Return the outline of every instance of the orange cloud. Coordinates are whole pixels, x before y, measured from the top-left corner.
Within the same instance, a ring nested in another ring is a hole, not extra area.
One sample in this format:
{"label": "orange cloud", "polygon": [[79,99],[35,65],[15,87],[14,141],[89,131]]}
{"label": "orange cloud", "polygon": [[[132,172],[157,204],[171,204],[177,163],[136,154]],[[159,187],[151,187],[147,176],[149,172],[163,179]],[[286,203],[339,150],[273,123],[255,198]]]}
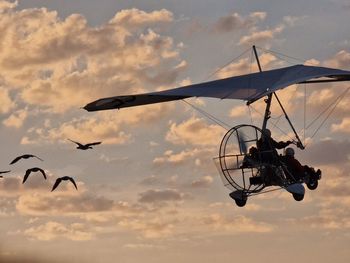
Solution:
{"label": "orange cloud", "polygon": [[47,121],[44,123],[44,127],[34,128],[28,131],[27,135],[23,137],[21,143],[24,144],[51,143],[55,143],[58,141],[67,142],[67,138],[78,141],[82,143],[86,143],[98,140],[103,142],[103,144],[123,144],[130,143],[133,139],[130,133],[126,132],[136,125],[141,126],[146,126],[165,118],[171,111],[173,104],[169,103],[165,103],[163,104],[158,104],[141,107],[132,108],[116,112],[114,111],[110,111],[102,112],[80,118],[75,118],[70,121],[62,123],[57,127],[53,127],[52,121]]}
{"label": "orange cloud", "polygon": [[272,40],[275,36],[275,35],[280,33],[284,30],[285,26],[283,25],[279,26],[277,26],[277,27],[271,30],[269,30],[257,31],[253,32],[249,35],[244,36],[240,39],[239,44],[240,45],[252,46],[253,44],[266,42]]}
{"label": "orange cloud", "polygon": [[270,224],[260,222],[256,222],[250,218],[243,216],[239,216],[232,218],[227,218],[220,214],[213,214],[203,217],[202,222],[203,224],[216,230],[227,234],[250,233],[248,232],[255,233],[268,233],[273,231],[273,226],[269,225]]}
{"label": "orange cloud", "polygon": [[221,139],[225,131],[223,128],[217,125],[208,125],[203,119],[192,117],[189,119],[179,124],[171,122],[170,125],[170,129],[166,136],[166,140],[171,142],[175,144],[182,144],[203,145],[201,146],[208,145],[216,145]]}
{"label": "orange cloud", "polygon": [[336,132],[340,132],[349,133],[350,131],[350,119],[349,117],[345,117],[347,118],[342,119],[341,123],[337,124],[332,124],[331,128],[332,130],[332,131]]}
{"label": "orange cloud", "polygon": [[43,241],[47,241],[54,240],[60,238],[65,238],[74,241],[84,241],[93,239],[93,234],[89,232],[89,229],[83,224],[79,223],[75,223],[68,225],[52,221],[50,221],[37,227],[32,227],[23,231],[23,234],[29,238],[38,240]]}
{"label": "orange cloud", "polygon": [[1,100],[0,109],[0,114],[8,113],[11,110],[15,107],[15,104],[11,98],[9,93],[8,90],[3,87],[0,86],[0,102]]}
{"label": "orange cloud", "polygon": [[135,8],[127,10],[123,10],[117,13],[113,19],[111,19],[110,23],[114,23],[120,25],[126,26],[126,27],[130,26],[134,26],[147,25],[162,22],[169,22],[173,21],[173,14],[167,10],[166,9],[162,9],[158,11],[154,11],[149,13]]}
{"label": "orange cloud", "polygon": [[165,152],[164,153],[162,157],[157,157],[152,161],[156,165],[165,164],[167,165],[172,164],[176,164],[176,165],[188,162],[190,161],[195,162],[198,160],[200,163],[200,160],[205,159],[209,157],[209,158],[213,155],[214,149],[199,149],[195,148],[193,149],[187,149],[178,153],[174,153],[174,152],[170,150]]}
{"label": "orange cloud", "polygon": [[28,114],[27,110],[19,110],[15,112],[9,117],[3,121],[3,124],[8,127],[21,128],[23,124],[28,115]]}
{"label": "orange cloud", "polygon": [[[1,64],[0,68],[5,80],[11,87],[15,87],[20,99],[27,104],[58,113],[83,106],[88,102],[100,97],[146,91],[147,89],[154,90],[163,85],[172,85],[182,70],[186,67],[186,62],[179,59],[179,51],[181,47],[176,45],[172,38],[160,35],[150,28],[151,25],[172,21],[172,13],[164,9],[147,13],[138,9],[124,10],[118,13],[107,23],[97,28],[89,27],[87,21],[82,15],[76,14],[68,16],[65,20],[61,20],[55,11],[49,11],[44,8],[18,11],[10,7],[2,16],[0,21],[3,51],[0,55]],[[2,105],[0,110],[9,111],[6,107]],[[6,96],[0,93],[0,97]]]}
{"label": "orange cloud", "polygon": [[208,187],[212,184],[214,180],[213,177],[209,176],[204,176],[199,179],[192,181],[191,186],[195,188],[204,188]]}
{"label": "orange cloud", "polygon": [[332,58],[326,61],[325,60],[325,65],[331,67],[343,69],[350,69],[350,53],[344,50],[341,50]]}

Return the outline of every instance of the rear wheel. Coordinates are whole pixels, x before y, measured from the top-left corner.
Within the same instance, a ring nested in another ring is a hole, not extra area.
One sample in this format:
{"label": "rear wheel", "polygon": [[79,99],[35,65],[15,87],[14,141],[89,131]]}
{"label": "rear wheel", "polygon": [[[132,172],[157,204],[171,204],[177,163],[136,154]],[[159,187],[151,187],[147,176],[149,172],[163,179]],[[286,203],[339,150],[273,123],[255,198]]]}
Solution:
{"label": "rear wheel", "polygon": [[318,186],[318,180],[309,180],[311,181],[307,183],[307,187],[311,190],[315,190]]}
{"label": "rear wheel", "polygon": [[292,193],[294,194],[292,194],[294,199],[297,201],[302,201],[304,199],[304,195],[302,194]]}

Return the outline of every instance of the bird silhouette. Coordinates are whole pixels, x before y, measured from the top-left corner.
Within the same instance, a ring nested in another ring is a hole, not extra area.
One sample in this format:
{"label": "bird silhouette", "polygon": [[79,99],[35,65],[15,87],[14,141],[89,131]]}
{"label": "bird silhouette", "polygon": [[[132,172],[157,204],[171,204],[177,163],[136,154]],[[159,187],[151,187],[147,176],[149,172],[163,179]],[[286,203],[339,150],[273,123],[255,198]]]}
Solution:
{"label": "bird silhouette", "polygon": [[43,161],[42,159],[34,155],[30,154],[26,154],[19,156],[15,158],[15,159],[11,161],[10,165],[11,165],[17,162],[21,159],[24,159],[33,158],[33,157],[38,159],[42,161]]}
{"label": "bird silhouette", "polygon": [[36,167],[28,169],[27,169],[23,179],[23,182],[21,183],[25,183],[25,182],[29,176],[32,172],[41,172],[45,179],[45,180],[47,179],[45,171],[43,169]]}
{"label": "bird silhouette", "polygon": [[70,141],[77,144],[78,145],[77,148],[78,149],[82,150],[93,149],[91,146],[98,145],[102,143],[103,142],[95,142],[86,144],[82,144],[78,142],[74,141],[70,139],[67,139]]}
{"label": "bird silhouette", "polygon": [[55,182],[51,191],[51,192],[55,190],[61,182],[62,181],[68,181],[68,180],[72,182],[76,189],[77,190],[78,190],[77,186],[73,178],[68,176],[64,176],[64,177],[57,178]]}

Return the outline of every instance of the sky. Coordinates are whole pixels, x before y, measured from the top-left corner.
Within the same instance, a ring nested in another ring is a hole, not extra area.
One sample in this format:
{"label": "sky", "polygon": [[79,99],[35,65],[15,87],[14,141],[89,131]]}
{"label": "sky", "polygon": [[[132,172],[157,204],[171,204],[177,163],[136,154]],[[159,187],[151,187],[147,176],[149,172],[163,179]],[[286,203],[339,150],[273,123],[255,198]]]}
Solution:
{"label": "sky", "polygon": [[[0,262],[84,262],[88,263],[135,262],[224,262],[241,261],[295,262],[296,257],[300,262],[347,262],[350,257],[350,194],[349,171],[350,94],[336,100],[350,85],[345,83],[291,86],[277,93],[307,146],[304,152],[296,148],[296,156],[301,162],[322,170],[323,176],[316,191],[307,190],[303,202],[296,202],[286,191],[276,191],[250,198],[244,208],[236,207],[221,179],[212,159],[218,155],[220,142],[227,130],[182,101],[100,112],[87,112],[80,108],[98,98],[162,90],[218,78],[251,73],[258,69],[250,48],[256,44],[263,71],[299,63],[350,70],[350,3],[345,0],[276,1],[258,0],[244,1],[182,0],[174,1],[136,0],[116,1],[64,0],[60,1],[30,0],[0,1],[0,171],[12,170],[0,180]],[[186,100],[191,105],[211,114],[232,127],[244,123],[260,126],[264,105],[262,101],[254,103],[250,109],[241,101],[198,98]],[[274,101],[269,125],[276,140],[294,138]],[[37,166],[43,168],[48,176],[47,180],[35,173],[22,185],[25,169]],[[70,176],[77,182],[78,191],[68,182],[63,182],[54,192],[50,192],[57,177]],[[92,150],[79,151],[69,139],[84,143],[103,141]],[[22,160],[14,165],[8,165],[14,157],[26,153],[35,154],[44,160],[33,159]],[[327,113],[317,118],[329,106]],[[303,131],[316,118],[315,123]]]}

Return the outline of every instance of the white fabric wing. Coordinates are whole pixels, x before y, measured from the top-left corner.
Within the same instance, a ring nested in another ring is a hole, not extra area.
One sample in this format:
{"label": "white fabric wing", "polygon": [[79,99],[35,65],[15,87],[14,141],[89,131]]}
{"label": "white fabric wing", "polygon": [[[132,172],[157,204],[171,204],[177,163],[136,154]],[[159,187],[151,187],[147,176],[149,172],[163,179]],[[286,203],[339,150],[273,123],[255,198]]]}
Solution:
{"label": "white fabric wing", "polygon": [[238,76],[202,83],[156,92],[141,94],[122,96],[116,96],[97,100],[88,104],[83,108],[89,111],[95,111],[111,109],[117,109],[129,107],[157,103],[183,99],[191,97],[209,97],[223,99],[235,99],[244,100],[249,102],[257,100],[266,95],[294,84],[312,82],[319,82],[311,80],[322,78],[328,78],[321,82],[338,81],[350,81],[350,71],[321,67],[298,65],[278,69]]}

